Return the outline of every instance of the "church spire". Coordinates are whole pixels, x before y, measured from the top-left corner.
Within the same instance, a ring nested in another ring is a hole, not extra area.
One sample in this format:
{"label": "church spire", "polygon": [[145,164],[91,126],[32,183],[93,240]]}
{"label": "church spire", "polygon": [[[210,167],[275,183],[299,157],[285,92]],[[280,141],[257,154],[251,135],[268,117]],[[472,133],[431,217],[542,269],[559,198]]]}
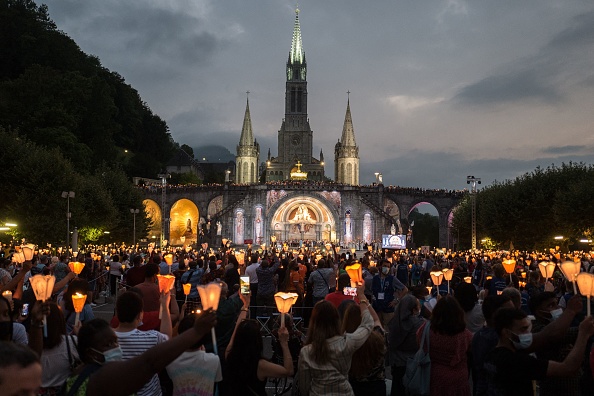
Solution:
{"label": "church spire", "polygon": [[302,43],[301,32],[300,28],[299,15],[299,10],[300,9],[296,8],[296,17],[295,19],[293,35],[291,49],[289,60],[289,64],[300,64],[304,63],[305,58]]}
{"label": "church spire", "polygon": [[243,124],[240,140],[240,146],[250,146],[254,145],[254,138],[252,128],[250,111],[249,106],[249,91],[246,92],[248,96],[246,102],[246,107]]}
{"label": "church spire", "polygon": [[[350,105],[350,97],[347,100],[347,107],[345,117],[342,134],[341,143],[342,147],[355,147],[356,145],[354,129],[351,116]],[[349,94],[350,95],[350,92],[346,92]]]}

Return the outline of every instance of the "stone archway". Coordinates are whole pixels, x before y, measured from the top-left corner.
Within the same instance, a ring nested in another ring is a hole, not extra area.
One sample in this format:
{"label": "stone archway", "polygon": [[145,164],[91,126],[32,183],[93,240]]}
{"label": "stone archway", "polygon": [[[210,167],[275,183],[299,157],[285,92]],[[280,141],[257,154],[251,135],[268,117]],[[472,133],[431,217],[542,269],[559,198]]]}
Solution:
{"label": "stone archway", "polygon": [[306,240],[321,241],[337,241],[337,223],[333,212],[326,203],[316,197],[304,195],[296,197],[292,197],[279,204],[270,219],[269,227],[270,235],[275,235],[278,241],[286,241],[293,242]]}
{"label": "stone archway", "polygon": [[188,199],[183,198],[175,202],[172,206],[170,212],[170,224],[169,231],[170,245],[177,245],[192,244],[197,242],[197,234],[199,219],[199,212],[197,207],[193,202]]}

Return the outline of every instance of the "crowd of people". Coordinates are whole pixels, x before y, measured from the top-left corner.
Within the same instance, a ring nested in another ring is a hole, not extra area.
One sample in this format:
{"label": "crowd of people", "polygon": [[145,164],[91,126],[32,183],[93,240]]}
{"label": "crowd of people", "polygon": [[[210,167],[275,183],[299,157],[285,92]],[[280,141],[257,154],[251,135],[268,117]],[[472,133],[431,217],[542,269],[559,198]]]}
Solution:
{"label": "crowd of people", "polygon": [[[574,292],[573,285],[558,271],[545,280],[538,268],[538,261],[576,260],[583,272],[594,272],[587,255],[564,257],[561,253],[473,252],[367,251],[352,255],[308,250],[246,251],[240,263],[232,250],[225,246],[218,251],[176,250],[171,261],[159,249],[80,253],[78,257],[38,255],[31,260],[16,264],[10,255],[0,261],[0,391],[1,395],[266,395],[270,383],[277,391],[301,395],[409,395],[407,368],[421,345],[430,358],[429,395],[590,395],[594,389],[593,316],[587,316],[589,300]],[[216,311],[203,309],[197,287],[214,282],[222,287]],[[30,280],[36,276],[52,275],[56,280],[48,300],[38,302]],[[114,299],[115,313],[109,322],[93,316],[93,307],[102,292]],[[292,292],[298,296],[290,314],[277,314],[274,294],[280,292]],[[450,282],[432,282],[432,271],[453,271]],[[170,290],[160,289],[158,277],[171,274],[175,279]],[[355,263],[361,264],[361,279],[351,279],[347,267]],[[74,294],[87,296],[83,309],[76,309],[72,303]],[[75,274],[69,261],[85,262],[82,272]],[[265,356],[264,337],[271,337],[272,356]],[[515,258],[512,273],[504,271],[503,260]],[[241,292],[241,281],[249,282],[248,292]]]}

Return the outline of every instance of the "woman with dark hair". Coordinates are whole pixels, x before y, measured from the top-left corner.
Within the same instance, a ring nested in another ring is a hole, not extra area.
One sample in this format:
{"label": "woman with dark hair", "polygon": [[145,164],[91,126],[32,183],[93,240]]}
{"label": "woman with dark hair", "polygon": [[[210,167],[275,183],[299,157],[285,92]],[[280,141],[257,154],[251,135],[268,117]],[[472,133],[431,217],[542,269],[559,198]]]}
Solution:
{"label": "woman with dark hair", "polygon": [[372,330],[374,322],[368,309],[369,303],[364,294],[364,286],[357,286],[357,295],[360,301],[359,308],[361,312],[361,323],[353,333],[341,334],[340,320],[337,309],[329,301],[320,301],[314,307],[309,324],[306,345],[302,348],[299,359],[298,384],[301,395],[354,395],[353,390],[348,380],[348,375],[351,365],[352,356],[366,341]]}
{"label": "woman with dark hair", "polygon": [[[375,327],[363,345],[353,353],[351,367],[349,371],[349,381],[356,396],[367,396],[386,395],[385,370],[385,360],[386,346],[384,334],[380,327]],[[360,325],[362,320],[361,309],[355,304],[350,304],[347,309],[342,320],[342,333],[354,333]]]}
{"label": "woman with dark hair", "polygon": [[394,316],[388,325],[389,333],[389,361],[391,366],[392,380],[391,396],[403,395],[405,391],[401,382],[406,370],[406,365],[408,358],[412,358],[419,348],[417,343],[416,336],[417,330],[426,322],[420,315],[422,307],[419,298],[411,294],[407,294],[396,307]]}
{"label": "woman with dark hair", "polygon": [[79,359],[78,353],[76,349],[76,336],[68,336],[66,332],[66,325],[64,316],[58,305],[53,302],[48,303],[50,313],[47,317],[47,337],[43,337],[43,349],[40,358],[42,366],[42,387],[39,394],[46,395],[56,395],[61,394],[62,385],[65,383]]}
{"label": "woman with dark hair", "polygon": [[289,333],[285,326],[277,331],[283,355],[283,366],[270,362],[263,357],[263,343],[260,331],[260,325],[257,321],[246,319],[249,308],[250,295],[239,294],[244,304],[239,314],[233,334],[225,352],[225,362],[223,370],[223,381],[221,385],[221,396],[250,395],[266,396],[265,385],[268,377],[279,378],[293,376],[293,363],[288,345]]}
{"label": "woman with dark hair", "polygon": [[[432,312],[429,335],[430,339],[429,351],[431,362],[430,395],[435,396],[471,396],[468,368],[468,358],[473,334],[466,327],[463,309],[453,296],[445,296],[438,301]],[[417,339],[420,345],[420,338],[423,334],[425,323],[417,332]]]}
{"label": "woman with dark hair", "polygon": [[463,282],[456,287],[454,296],[464,311],[465,315],[466,328],[473,334],[482,328],[485,324],[485,319],[482,312],[482,305],[478,303],[478,296],[475,287],[468,283]]}

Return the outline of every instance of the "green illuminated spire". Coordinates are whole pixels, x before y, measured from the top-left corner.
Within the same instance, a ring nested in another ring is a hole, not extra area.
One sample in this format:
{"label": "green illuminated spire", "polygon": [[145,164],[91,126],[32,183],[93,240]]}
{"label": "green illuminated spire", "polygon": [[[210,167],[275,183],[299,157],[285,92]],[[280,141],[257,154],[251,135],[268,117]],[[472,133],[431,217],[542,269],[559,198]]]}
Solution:
{"label": "green illuminated spire", "polygon": [[290,56],[289,61],[292,65],[297,63],[300,64],[304,63],[305,58],[302,43],[299,18],[299,10],[297,7],[292,42]]}

